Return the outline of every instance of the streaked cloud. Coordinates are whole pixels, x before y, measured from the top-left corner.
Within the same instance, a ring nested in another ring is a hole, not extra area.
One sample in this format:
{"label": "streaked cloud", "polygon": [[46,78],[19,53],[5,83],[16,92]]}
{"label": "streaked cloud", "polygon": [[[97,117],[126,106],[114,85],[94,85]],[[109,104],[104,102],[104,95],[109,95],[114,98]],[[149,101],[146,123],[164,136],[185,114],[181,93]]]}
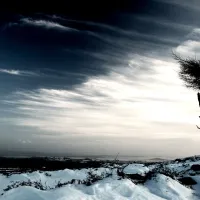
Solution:
{"label": "streaked cloud", "polygon": [[[160,19],[155,17],[145,16],[137,16],[137,19],[142,21],[145,22],[146,22],[159,25],[159,26],[166,27],[173,30],[182,31],[190,31],[196,28],[194,27],[196,26],[189,24],[179,23],[170,21],[165,19]],[[164,37],[163,39],[165,39]]]}
{"label": "streaked cloud", "polygon": [[4,69],[0,69],[0,73],[5,73],[13,75],[20,75],[21,74],[19,70],[12,70]]}
{"label": "streaked cloud", "polygon": [[171,4],[186,8],[186,9],[190,9],[198,11],[200,10],[199,6],[200,4],[198,0],[193,0],[192,3],[188,1],[176,0],[177,1],[171,0],[155,0],[153,1],[162,2],[167,4]]}
{"label": "streaked cloud", "polygon": [[24,18],[20,20],[22,23],[34,26],[43,27],[49,29],[57,29],[67,31],[76,31],[78,30],[65,26],[64,26],[56,22],[44,20],[35,20],[27,18]]}
{"label": "streaked cloud", "polygon": [[17,141],[22,144],[30,144],[33,143],[29,140],[26,140],[20,139]]}
{"label": "streaked cloud", "polygon": [[[14,123],[20,126],[37,128],[42,131],[49,132],[55,132],[67,138],[71,135],[84,135],[90,137],[106,137],[110,136],[115,137],[134,137],[140,139],[146,139],[151,133],[151,138],[159,139],[180,138],[189,138],[196,134],[195,121],[197,124],[196,113],[196,100],[193,96],[192,91],[186,89],[178,77],[177,71],[179,65],[171,62],[138,55],[134,55],[129,67],[114,69],[107,75],[90,78],[87,81],[71,90],[59,89],[61,90],[42,88],[38,90],[30,91],[20,91],[15,94],[15,102],[11,101],[7,102],[15,105],[18,113],[22,113],[26,117],[14,120]],[[147,66],[151,66],[152,70],[140,75],[139,71]],[[187,132],[194,127],[194,133]],[[135,78],[138,74],[140,79]]]}
{"label": "streaked cloud", "polygon": [[98,20],[87,17],[92,21],[86,21],[77,17],[70,19],[63,18],[58,15],[54,16],[48,16],[42,13],[30,16],[11,18],[12,22],[6,21],[7,30],[1,31],[2,41],[1,55],[2,61],[2,66],[12,66],[14,69],[0,69],[3,85],[0,89],[2,97],[0,101],[1,114],[0,118],[1,128],[0,135],[2,139],[1,144],[5,143],[5,149],[7,143],[2,141],[13,141],[13,144],[26,150],[34,150],[41,149],[45,152],[76,152],[89,154],[106,152],[115,154],[117,152],[127,154],[146,154],[150,152],[154,155],[161,154],[171,155],[178,154],[183,144],[190,146],[184,150],[184,155],[198,152],[200,137],[195,125],[199,123],[198,112],[198,104],[195,92],[184,87],[184,83],[178,77],[179,66],[173,58],[171,53],[172,49],[185,57],[192,57],[200,55],[199,42],[200,31],[192,13],[182,7],[176,5],[162,4],[167,7],[163,12],[164,7],[151,5],[147,12],[125,13],[119,13],[110,18],[104,17]]}
{"label": "streaked cloud", "polygon": [[23,76],[33,76],[38,74],[35,73],[30,71],[26,71],[11,69],[4,69],[0,68],[0,73],[11,74],[9,75]]}
{"label": "streaked cloud", "polygon": [[[86,25],[91,27],[95,27],[98,29],[95,31],[103,30],[109,33],[106,34],[106,35],[114,33],[115,35],[118,34],[119,34],[126,37],[130,39],[135,37],[139,37],[143,39],[150,40],[155,40],[158,42],[167,43],[171,43],[175,44],[177,42],[174,40],[169,39],[161,37],[160,37],[150,34],[143,33],[132,29],[128,29],[126,30],[122,28],[115,26],[110,25],[103,23],[94,22],[90,21],[74,20],[65,18],[61,18],[58,16],[49,16],[50,18],[55,19],[60,19],[64,21],[65,22],[70,22],[76,24]],[[188,29],[192,27],[189,26],[183,26],[185,25],[179,26],[181,25],[170,23],[166,23],[164,20],[160,21],[157,19],[150,19],[151,21],[151,23],[157,23],[161,24],[170,28],[170,27],[183,28],[183,27]],[[84,32],[105,40],[106,38],[104,35],[103,37],[99,34],[95,33],[91,31],[83,31],[82,29],[82,32]],[[115,38],[111,41],[113,42],[115,41],[116,43]],[[142,18],[138,17],[136,18],[140,19]],[[145,19],[148,20],[147,16]]]}

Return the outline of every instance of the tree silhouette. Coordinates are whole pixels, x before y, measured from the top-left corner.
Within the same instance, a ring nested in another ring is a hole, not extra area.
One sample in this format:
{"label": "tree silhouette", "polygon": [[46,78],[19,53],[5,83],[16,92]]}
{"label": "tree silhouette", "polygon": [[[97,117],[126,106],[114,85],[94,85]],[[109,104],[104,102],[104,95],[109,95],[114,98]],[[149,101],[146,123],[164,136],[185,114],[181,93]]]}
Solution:
{"label": "tree silhouette", "polygon": [[[177,55],[173,53],[175,60],[177,60],[180,65],[179,77],[185,82],[185,86],[189,88],[191,88],[195,90],[200,90],[200,60],[189,58],[184,59]],[[197,96],[198,102],[200,108],[200,94],[198,91]],[[198,129],[200,129],[200,127],[197,126]]]}
{"label": "tree silhouette", "polygon": [[196,90],[200,90],[200,60],[190,58],[184,59],[179,56],[178,57],[175,53],[174,56],[174,58],[177,60],[180,65],[180,69],[179,76],[185,83],[186,87],[192,88]]}

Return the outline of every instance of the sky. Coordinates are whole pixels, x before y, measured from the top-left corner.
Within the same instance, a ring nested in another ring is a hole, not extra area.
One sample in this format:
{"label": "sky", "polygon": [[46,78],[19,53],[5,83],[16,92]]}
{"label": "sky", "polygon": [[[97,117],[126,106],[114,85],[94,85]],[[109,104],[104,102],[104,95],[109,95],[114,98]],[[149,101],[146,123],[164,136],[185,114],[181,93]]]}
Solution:
{"label": "sky", "polygon": [[133,156],[174,157],[194,155],[199,155],[200,132],[196,127],[200,122],[199,117],[199,109],[196,95],[197,91],[186,88],[183,81],[178,77],[179,65],[173,58],[173,52],[185,58],[200,58],[200,2],[196,0],[155,0],[93,1],[63,1],[59,0],[42,5],[39,1],[19,2],[2,4],[0,10],[0,155],[12,156],[21,155],[95,156],[102,155],[124,155]]}

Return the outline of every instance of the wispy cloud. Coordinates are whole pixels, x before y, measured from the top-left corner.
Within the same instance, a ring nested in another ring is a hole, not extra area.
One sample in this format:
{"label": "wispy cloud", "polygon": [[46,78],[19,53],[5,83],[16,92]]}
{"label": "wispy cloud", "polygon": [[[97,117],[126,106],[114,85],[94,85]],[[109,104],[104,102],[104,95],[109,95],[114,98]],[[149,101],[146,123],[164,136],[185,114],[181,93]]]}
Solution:
{"label": "wispy cloud", "polygon": [[178,6],[187,8],[192,9],[198,11],[200,10],[199,6],[200,4],[198,0],[194,0],[192,3],[188,1],[179,0],[173,1],[175,0],[155,0],[153,1],[163,2],[169,4],[173,4]]}
{"label": "wispy cloud", "polygon": [[[77,85],[70,90],[64,88],[60,89],[41,88],[34,90],[19,91],[13,94],[12,99],[5,102],[12,105],[12,110],[20,115],[11,122],[21,127],[27,127],[37,129],[36,133],[40,132],[40,137],[53,137],[52,141],[56,139],[59,144],[67,142],[69,144],[74,142],[79,148],[84,143],[87,147],[91,145],[95,150],[96,139],[115,146],[115,150],[119,148],[117,144],[124,142],[124,147],[120,147],[126,149],[128,143],[131,148],[138,150],[145,144],[145,150],[153,148],[156,153],[160,149],[168,153],[170,151],[168,147],[172,143],[166,141],[175,141],[174,149],[181,146],[183,140],[192,141],[195,139],[196,150],[198,146],[196,141],[200,141],[200,137],[195,125],[199,123],[198,114],[198,105],[195,92],[185,88],[183,83],[178,76],[179,65],[175,62],[168,58],[162,59],[133,54],[127,66],[110,67],[110,72],[106,75],[89,77],[84,83]],[[188,56],[198,46],[194,39],[190,37],[176,48],[180,53],[180,49]],[[83,140],[90,140],[89,144]],[[198,30],[195,30],[195,34],[198,34]]]}
{"label": "wispy cloud", "polygon": [[21,74],[19,70],[12,70],[4,69],[0,69],[0,73],[5,73],[13,75],[20,75]]}
{"label": "wispy cloud", "polygon": [[[157,47],[160,45],[163,47],[163,45],[173,45],[177,44],[177,41],[167,38],[160,37],[153,35],[139,32],[135,30],[125,30],[116,26],[112,26],[107,24],[100,23],[89,21],[73,20],[65,18],[61,18],[52,16],[48,16],[50,20],[44,19],[23,18],[17,23],[9,23],[8,27],[19,25],[17,26],[23,26],[25,25],[39,27],[47,29],[51,29],[69,32],[74,31],[80,34],[85,34],[95,38],[97,38],[103,42],[113,46],[117,46],[116,45],[120,48],[127,48],[131,51],[134,51],[133,48],[139,49],[141,44],[137,44],[136,40],[133,46],[133,42],[132,44],[134,38],[138,38],[138,40],[146,40],[142,43],[148,46],[153,45],[155,49]],[[76,24],[86,25],[86,29],[82,29],[76,28]],[[73,23],[73,28],[65,25],[69,22]],[[95,30],[92,31],[88,29],[89,25],[91,27],[95,27]],[[57,20],[59,19],[60,21]],[[62,22],[64,23],[59,23]],[[104,30],[103,32],[101,31]]]}
{"label": "wispy cloud", "polygon": [[29,71],[24,71],[12,69],[4,69],[0,68],[0,73],[4,73],[12,75],[21,76],[33,76],[38,75],[36,73]]}
{"label": "wispy cloud", "polygon": [[182,55],[183,56],[190,57],[190,56],[194,58],[195,57],[198,55],[199,57],[200,53],[200,41],[197,41],[189,40],[187,41],[186,41],[176,48],[176,51]]}
{"label": "wispy cloud", "polygon": [[186,58],[188,58],[188,57],[200,59],[200,30],[199,28],[195,28],[195,29],[191,31],[191,33],[187,35],[187,40],[183,42],[177,47],[173,50],[177,53]]}
{"label": "wispy cloud", "polygon": [[25,144],[29,144],[33,143],[29,140],[20,139],[19,138],[18,143]]}
{"label": "wispy cloud", "polygon": [[189,31],[194,29],[195,27],[194,25],[188,24],[178,23],[164,19],[161,18],[161,19],[155,17],[145,16],[139,16],[138,14],[137,19],[144,22],[146,22],[156,24],[160,26],[169,28],[170,29],[174,29],[184,31]]}
{"label": "wispy cloud", "polygon": [[79,31],[76,29],[65,26],[62,25],[56,22],[44,20],[35,20],[27,18],[24,18],[20,20],[22,23],[34,26],[43,27],[49,29],[57,29],[67,31]]}
{"label": "wispy cloud", "polygon": [[[34,127],[43,131],[60,133],[67,136],[71,134],[108,137],[109,136],[121,137],[123,132],[123,137],[136,137],[142,139],[147,138],[151,133],[151,138],[172,138],[191,137],[191,131],[189,135],[187,130],[195,125],[195,117],[194,113],[196,102],[192,95],[192,92],[185,89],[176,72],[177,65],[174,63],[142,56],[135,55],[127,68],[112,69],[109,75],[90,78],[85,82],[71,91],[69,90],[41,89],[33,91],[22,91],[15,93],[15,102],[8,102],[16,105],[18,113],[22,113],[26,117],[16,119],[15,124],[22,126]],[[135,78],[143,67],[151,66],[152,70],[139,76],[139,79]],[[163,124],[165,124],[165,130],[163,130]]]}
{"label": "wispy cloud", "polygon": [[[159,42],[171,43],[175,44],[176,42],[177,41],[173,40],[148,34],[139,32],[133,29],[127,30],[125,30],[121,28],[116,26],[112,26],[107,24],[90,21],[75,20],[64,18],[59,18],[59,16],[48,16],[54,19],[55,18],[62,19],[63,21],[70,22],[77,24],[81,24],[89,26],[99,28],[97,29],[102,29],[107,31],[116,33],[124,36],[127,37],[133,38],[134,37],[139,37],[145,39],[151,40],[155,40]],[[92,35],[98,37],[102,39],[106,39],[106,37],[90,31],[81,31]],[[165,22],[165,26],[166,26],[170,27],[174,25],[174,27],[179,28],[178,25],[179,24],[168,23],[166,24]],[[151,20],[151,24],[152,23],[156,21],[158,22],[157,18],[156,20],[152,18]],[[160,21],[160,24],[164,24],[164,21]],[[187,29],[191,28],[192,27],[187,27]],[[112,42],[114,42],[115,39],[114,38]],[[147,17],[146,19],[148,19]],[[186,27],[185,25],[184,27]]]}

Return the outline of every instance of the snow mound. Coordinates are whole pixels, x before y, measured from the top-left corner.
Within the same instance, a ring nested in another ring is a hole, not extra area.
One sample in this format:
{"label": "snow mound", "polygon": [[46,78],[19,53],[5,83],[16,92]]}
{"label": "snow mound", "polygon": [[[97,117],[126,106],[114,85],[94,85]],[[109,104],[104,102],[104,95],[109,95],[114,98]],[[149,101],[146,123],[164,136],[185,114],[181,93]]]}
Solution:
{"label": "snow mound", "polygon": [[146,182],[145,185],[149,190],[150,192],[159,196],[162,198],[170,200],[186,200],[193,199],[193,192],[191,189],[187,188],[179,183],[178,181],[171,179],[171,178],[161,174],[158,174],[154,179]]}
{"label": "snow mound", "polygon": [[124,168],[123,172],[126,174],[136,174],[145,175],[148,171],[149,173],[149,168],[145,166],[143,165],[145,164],[129,164],[128,166]]}

